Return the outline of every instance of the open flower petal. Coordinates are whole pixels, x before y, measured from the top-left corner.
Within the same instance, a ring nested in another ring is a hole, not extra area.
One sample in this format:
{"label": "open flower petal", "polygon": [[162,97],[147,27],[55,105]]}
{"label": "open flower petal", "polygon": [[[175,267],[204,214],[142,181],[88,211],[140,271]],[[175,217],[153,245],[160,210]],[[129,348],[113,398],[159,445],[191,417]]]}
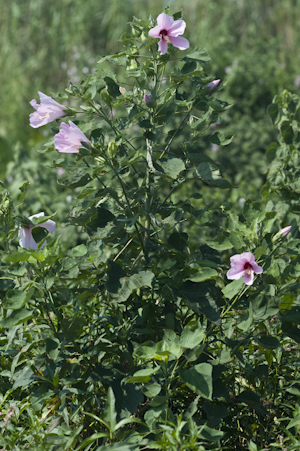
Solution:
{"label": "open flower petal", "polygon": [[263,273],[263,268],[259,266],[256,262],[251,262],[251,265],[253,270],[256,274],[260,274]]}
{"label": "open flower petal", "polygon": [[252,271],[248,271],[250,272],[245,272],[245,274],[243,276],[243,280],[246,285],[252,285],[254,280],[254,272]]}
{"label": "open flower petal", "polygon": [[237,280],[244,276],[245,271],[244,269],[236,268],[231,268],[227,273],[227,278],[231,280]]}
{"label": "open flower petal", "polygon": [[36,110],[35,112],[30,114],[30,124],[33,128],[37,128],[62,117],[66,115],[64,111],[66,107],[61,105],[50,97],[46,95],[41,92],[38,92],[40,99],[40,104],[37,104],[36,100],[34,99],[30,102],[31,106]]}
{"label": "open flower petal", "polygon": [[[55,231],[56,227],[56,226],[55,222],[51,220],[48,220],[43,223],[35,225],[30,225],[30,227],[29,228],[21,227],[18,232],[18,234],[20,238],[19,243],[20,247],[28,249],[31,249],[36,250],[38,247],[38,245],[34,239],[32,234],[32,230],[37,227],[41,227],[47,229],[50,234],[51,234]],[[44,212],[43,212],[36,214],[29,217],[30,221],[31,220],[36,217],[39,217],[44,216]],[[47,243],[45,240],[39,248],[43,248]]]}
{"label": "open flower petal", "polygon": [[176,37],[176,36],[181,35],[184,33],[186,26],[186,25],[185,21],[181,20],[176,20],[168,31],[168,35]]}
{"label": "open flower petal", "polygon": [[87,137],[83,133],[72,121],[69,121],[69,125],[65,123],[62,123],[59,133],[54,136],[54,144],[57,150],[62,153],[78,153],[83,141],[84,142],[91,144]]}
{"label": "open flower petal", "polygon": [[171,28],[174,23],[174,19],[170,16],[164,13],[161,13],[157,18],[157,24],[162,28],[160,29],[164,29],[167,31]]}
{"label": "open flower petal", "polygon": [[160,51],[162,55],[166,53],[167,52],[168,44],[166,40],[162,39],[161,39],[158,44],[159,51]]}
{"label": "open flower petal", "polygon": [[150,32],[148,33],[150,37],[156,38],[160,38],[161,36],[160,37],[161,27],[158,25],[148,31]]}
{"label": "open flower petal", "polygon": [[38,246],[32,235],[31,229],[24,228],[20,228],[18,234],[20,238],[19,242],[19,246],[23,248],[36,250],[38,247]]}
{"label": "open flower petal", "polygon": [[185,49],[189,48],[189,41],[186,39],[182,37],[177,37],[169,36],[169,39],[170,41],[173,45],[181,50],[185,50]]}

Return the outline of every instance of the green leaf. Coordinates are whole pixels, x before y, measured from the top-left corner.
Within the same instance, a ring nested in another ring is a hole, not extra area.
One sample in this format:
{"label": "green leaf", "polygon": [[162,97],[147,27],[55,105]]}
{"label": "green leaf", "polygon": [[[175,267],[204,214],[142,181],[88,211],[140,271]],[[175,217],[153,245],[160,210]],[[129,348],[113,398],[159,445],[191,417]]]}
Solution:
{"label": "green leaf", "polygon": [[201,162],[197,167],[194,173],[196,177],[198,177],[210,186],[217,187],[221,189],[224,189],[229,188],[232,186],[229,181],[226,180],[222,178],[220,171],[215,164],[208,162]]}
{"label": "green leaf", "polygon": [[169,158],[171,159],[162,160],[158,160],[157,163],[162,170],[165,174],[175,180],[178,176],[185,168],[184,162],[181,159],[177,158]]}
{"label": "green leaf", "polygon": [[266,211],[265,206],[262,202],[253,202],[249,200],[246,200],[243,207],[243,214],[246,220],[250,223],[254,221],[260,222],[264,219],[266,215]]}
{"label": "green leaf", "polygon": [[106,404],[104,410],[104,421],[109,425],[112,432],[114,431],[117,423],[116,421],[117,415],[117,413],[115,409],[115,398],[114,393],[111,387],[109,387],[107,393],[107,397]]}
{"label": "green leaf", "polygon": [[122,278],[120,281],[122,285],[117,294],[116,295],[116,300],[119,302],[124,302],[128,299],[132,292],[138,289],[145,287],[151,287],[152,281],[154,274],[150,271],[141,271],[131,276]]}
{"label": "green leaf", "polygon": [[148,382],[153,374],[160,370],[160,367],[159,366],[152,368],[148,368],[140,370],[134,373],[133,376],[130,376],[127,378],[125,380],[126,383],[143,383]]}
{"label": "green leaf", "polygon": [[26,367],[17,373],[17,377],[14,383],[13,388],[22,387],[26,387],[32,384],[35,380],[36,382],[37,378],[32,370],[30,366],[24,366]]}
{"label": "green leaf", "polygon": [[74,188],[84,186],[89,183],[92,179],[90,175],[84,169],[80,168],[74,171],[70,176],[62,180],[58,180],[58,184],[72,188]]}
{"label": "green leaf", "polygon": [[237,325],[238,328],[244,332],[245,332],[251,327],[253,320],[253,312],[252,305],[250,302],[249,307],[249,309],[246,315],[243,315],[240,322]]}
{"label": "green leaf", "polygon": [[228,135],[224,136],[223,134],[219,132],[215,132],[209,139],[211,143],[222,146],[225,146],[232,142],[232,138],[233,139],[235,135]]}
{"label": "green leaf", "polygon": [[181,287],[179,291],[180,294],[183,298],[186,305],[198,314],[204,314],[209,320],[218,324],[220,323],[220,312],[215,300],[220,297],[221,299],[221,292],[215,287],[211,285],[207,282],[195,283],[196,282],[186,281]]}
{"label": "green leaf", "polygon": [[122,95],[119,89],[119,85],[117,85],[115,81],[109,77],[105,77],[104,79],[106,83],[107,87],[108,94],[113,97],[116,98]]}
{"label": "green leaf", "polygon": [[280,306],[280,299],[275,296],[269,296],[262,293],[262,294],[257,295],[249,301],[252,303],[253,311],[253,316],[255,320],[263,320],[275,315],[278,313]]}
{"label": "green leaf", "polygon": [[223,293],[226,298],[231,300],[233,297],[237,295],[244,285],[243,278],[241,278],[239,279],[234,281],[226,285],[222,290]]}
{"label": "green leaf", "polygon": [[55,360],[57,359],[59,352],[60,344],[60,340],[55,337],[47,337],[45,341],[46,345],[46,351],[50,359]]}
{"label": "green leaf", "polygon": [[213,240],[206,240],[206,244],[213,249],[220,251],[225,250],[231,249],[233,246],[233,245],[229,239],[229,238],[228,234],[222,233],[214,238]]}
{"label": "green leaf", "polygon": [[4,304],[4,308],[7,309],[17,310],[23,307],[26,302],[31,299],[36,289],[32,288],[28,293],[26,292],[20,291],[16,289],[14,290],[10,290],[7,292]]}
{"label": "green leaf", "polygon": [[180,251],[181,251],[185,250],[187,246],[188,236],[186,233],[173,232],[169,237],[168,240],[168,244],[174,248]]}
{"label": "green leaf", "polygon": [[275,337],[270,336],[266,335],[261,335],[263,336],[256,336],[255,339],[258,344],[266,348],[271,349],[275,349],[279,347],[280,345],[280,341]]}
{"label": "green leaf", "polygon": [[211,428],[206,425],[204,425],[199,435],[199,438],[202,438],[206,440],[213,441],[218,441],[224,436],[224,432]]}
{"label": "green leaf", "polygon": [[212,366],[207,363],[201,363],[187,370],[179,370],[179,373],[182,380],[190,389],[202,397],[208,399],[212,399],[212,389],[213,391],[212,382]]}
{"label": "green leaf", "polygon": [[200,63],[205,64],[209,62],[210,60],[210,58],[205,48],[200,47],[200,48],[195,47],[191,52],[182,59],[184,61],[190,61],[194,60],[199,62]]}
{"label": "green leaf", "polygon": [[255,410],[259,413],[265,415],[267,414],[267,411],[262,404],[258,395],[250,390],[245,390],[247,391],[244,391],[238,395],[237,399],[239,402],[243,402],[249,405],[249,407]]}
{"label": "green leaf", "polygon": [[267,109],[268,114],[270,117],[274,125],[277,125],[279,118],[279,110],[278,105],[277,103],[273,103],[269,105]]}
{"label": "green leaf", "polygon": [[196,347],[203,339],[205,335],[205,331],[203,328],[199,327],[193,330],[189,326],[185,326],[181,334],[180,340],[180,344],[182,347],[192,349]]}
{"label": "green leaf", "polygon": [[25,182],[22,186],[19,187],[19,189],[21,192],[20,198],[19,198],[18,202],[19,204],[23,203],[24,200],[27,192],[28,187],[30,183],[29,182]]}
{"label": "green leaf", "polygon": [[208,268],[203,268],[198,271],[197,273],[190,277],[188,277],[188,279],[194,282],[201,282],[207,280],[209,280],[218,276],[218,272],[216,270],[206,267]]}
{"label": "green leaf", "polygon": [[[75,451],[79,451],[92,443],[97,441],[99,439],[105,437],[109,437],[109,433],[104,433],[100,432],[102,433],[95,433],[91,435],[91,436],[87,438],[77,447],[76,447]],[[99,447],[96,449],[99,450]],[[87,447],[86,449],[88,449]]]}
{"label": "green leaf", "polygon": [[160,392],[162,388],[163,387],[159,384],[155,383],[156,384],[149,384],[145,385],[142,387],[142,391],[146,397],[152,398],[158,395]]}
{"label": "green leaf", "polygon": [[183,418],[186,422],[187,421],[194,416],[193,415],[197,412],[198,408],[198,403],[200,398],[199,394],[190,405],[184,414]]}
{"label": "green leaf", "polygon": [[24,249],[21,250],[16,252],[15,252],[3,258],[3,260],[8,261],[14,262],[27,261],[28,259],[31,255],[31,253]]}
{"label": "green leaf", "polygon": [[21,309],[15,310],[6,318],[1,320],[0,323],[0,327],[6,328],[10,328],[16,325],[24,322],[28,319],[33,315],[33,311],[32,311],[22,308]]}
{"label": "green leaf", "polygon": [[299,426],[300,422],[300,414],[299,414],[292,419],[290,421],[286,427],[286,429],[289,429],[296,426]]}
{"label": "green leaf", "polygon": [[86,255],[87,251],[85,244],[81,244],[72,249],[72,255],[75,257],[80,257]]}

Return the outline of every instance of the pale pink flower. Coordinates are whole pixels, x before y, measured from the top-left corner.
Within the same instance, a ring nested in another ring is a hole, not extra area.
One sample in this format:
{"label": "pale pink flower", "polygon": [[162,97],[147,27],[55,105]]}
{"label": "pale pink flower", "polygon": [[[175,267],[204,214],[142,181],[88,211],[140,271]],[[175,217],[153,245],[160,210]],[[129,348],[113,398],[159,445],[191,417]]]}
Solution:
{"label": "pale pink flower", "polygon": [[[55,222],[51,220],[47,220],[46,222],[35,225],[30,225],[29,228],[21,227],[19,230],[18,234],[20,238],[19,243],[20,247],[28,249],[32,248],[30,249],[36,250],[38,247],[38,245],[34,239],[32,234],[32,230],[37,227],[41,227],[47,229],[50,234],[51,234],[55,231],[56,227],[56,226]],[[44,216],[44,212],[43,212],[36,214],[29,217],[30,222],[33,218],[37,217]],[[45,240],[41,246],[41,249],[46,244]]]}
{"label": "pale pink flower", "polygon": [[149,36],[160,39],[158,46],[159,51],[163,54],[167,53],[168,43],[169,42],[174,46],[182,50],[189,48],[189,41],[186,39],[178,36],[183,34],[185,30],[186,24],[183,20],[178,20],[174,21],[174,19],[166,14],[162,12],[157,18],[157,26],[149,30]]}
{"label": "pale pink flower", "polygon": [[146,104],[148,104],[152,103],[152,100],[151,95],[145,93],[143,99]]}
{"label": "pale pink flower", "polygon": [[62,153],[78,153],[79,149],[78,148],[82,146],[81,142],[87,142],[85,143],[92,144],[88,139],[78,127],[71,121],[69,121],[70,126],[62,122],[59,133],[54,136],[54,144],[57,150]]}
{"label": "pale pink flower", "polygon": [[66,115],[64,111],[66,107],[61,105],[54,100],[50,97],[46,95],[41,92],[38,92],[40,99],[40,104],[37,104],[36,100],[34,99],[30,102],[31,106],[37,111],[30,114],[30,123],[31,127],[36,128],[40,127],[55,120],[65,116]]}
{"label": "pale pink flower", "polygon": [[292,227],[293,226],[288,226],[284,228],[279,231],[278,234],[284,236],[282,237],[286,237],[289,233]]}
{"label": "pale pink flower", "polygon": [[261,274],[263,270],[255,261],[255,256],[250,252],[243,252],[245,253],[235,255],[230,258],[231,268],[227,273],[227,278],[231,280],[235,280],[239,279],[243,276],[243,280],[246,285],[252,285],[254,278],[254,273]]}
{"label": "pale pink flower", "polygon": [[206,85],[206,87],[208,87],[211,89],[209,90],[210,92],[213,91],[215,89],[216,89],[220,82],[220,79],[216,79],[218,80],[214,80]]}
{"label": "pale pink flower", "polygon": [[65,169],[61,167],[57,167],[59,168],[56,168],[57,174],[60,175],[64,174],[65,170]]}

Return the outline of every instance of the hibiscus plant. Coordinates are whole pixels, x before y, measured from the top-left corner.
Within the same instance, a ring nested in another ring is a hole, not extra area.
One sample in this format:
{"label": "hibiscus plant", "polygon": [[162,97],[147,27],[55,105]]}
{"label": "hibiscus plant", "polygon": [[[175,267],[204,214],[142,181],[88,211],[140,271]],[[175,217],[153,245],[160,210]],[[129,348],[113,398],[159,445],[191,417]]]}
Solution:
{"label": "hibiscus plant", "polygon": [[[299,250],[296,185],[279,178],[281,159],[291,172],[288,157],[298,147],[296,117],[300,110],[299,98],[278,97],[269,112],[280,129],[278,153],[274,146],[266,152],[271,165],[260,200],[244,200],[242,207],[227,200],[238,189],[226,177],[226,171],[208,150],[216,144],[227,152],[234,136],[222,134],[221,117],[231,106],[217,97],[224,86],[223,81],[208,73],[209,57],[205,49],[181,36],[192,34],[178,12],[171,16],[163,12],[154,20],[132,20],[131,32],[121,36],[120,53],[100,57],[96,74],[90,74],[76,86],[70,82],[64,93],[51,97],[40,92],[40,105],[34,99],[30,102],[36,111],[29,116],[32,128],[51,127],[54,137],[41,148],[39,156],[48,166],[49,180],[46,184],[49,200],[41,214],[42,200],[31,201],[33,189],[27,181],[21,185],[19,198],[15,200],[1,182],[1,313],[2,365],[1,380],[7,394],[1,398],[2,426],[0,444],[8,449],[75,450],[171,450],[274,449],[280,435],[298,448],[298,371],[285,366],[283,351],[300,342],[298,295]],[[60,200],[62,194],[72,198],[69,204]]]}

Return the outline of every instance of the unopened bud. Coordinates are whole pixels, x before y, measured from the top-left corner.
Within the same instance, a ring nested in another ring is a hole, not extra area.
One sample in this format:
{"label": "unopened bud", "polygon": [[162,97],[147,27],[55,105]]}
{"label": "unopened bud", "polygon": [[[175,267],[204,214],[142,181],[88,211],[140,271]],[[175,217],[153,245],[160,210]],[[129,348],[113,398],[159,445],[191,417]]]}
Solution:
{"label": "unopened bud", "polygon": [[273,243],[274,242],[278,240],[286,237],[289,233],[292,227],[293,226],[288,226],[282,229],[277,233],[276,233],[272,239]]}
{"label": "unopened bud", "polygon": [[148,94],[144,94],[144,95],[143,99],[146,104],[148,105],[152,103],[152,99],[150,95]]}
{"label": "unopened bud", "polygon": [[292,227],[293,226],[288,226],[284,228],[279,231],[278,233],[284,237],[286,237],[289,233]]}
{"label": "unopened bud", "polygon": [[218,84],[219,86],[220,80],[221,79],[216,79],[218,80],[214,80],[206,85],[206,87],[207,87],[211,88],[209,90],[210,92],[217,88]]}
{"label": "unopened bud", "polygon": [[120,86],[119,89],[120,93],[123,94],[127,91],[126,90],[125,88]]}

